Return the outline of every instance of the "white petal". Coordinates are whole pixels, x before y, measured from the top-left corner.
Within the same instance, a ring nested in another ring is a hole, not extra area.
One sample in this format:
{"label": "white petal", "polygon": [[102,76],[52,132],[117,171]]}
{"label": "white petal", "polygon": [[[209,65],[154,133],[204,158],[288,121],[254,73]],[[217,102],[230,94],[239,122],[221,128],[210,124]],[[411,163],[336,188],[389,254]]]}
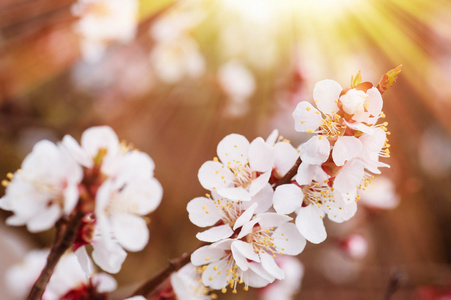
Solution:
{"label": "white petal", "polygon": [[117,283],[115,279],[111,276],[107,274],[103,273],[99,273],[94,275],[92,279],[93,283],[96,287],[97,292],[101,293],[105,293],[114,291],[117,287]]}
{"label": "white petal", "polygon": [[368,98],[367,101],[368,105],[367,108],[369,113],[375,117],[378,118],[383,106],[383,100],[381,95],[378,89],[374,87],[367,91]]}
{"label": "white petal", "polygon": [[87,278],[90,278],[93,273],[93,265],[88,255],[85,247],[79,247],[75,252],[75,254],[82,269],[86,275]]}
{"label": "white petal", "polygon": [[92,257],[97,265],[101,268],[107,272],[115,274],[119,272],[121,268],[122,264],[128,254],[115,242],[104,239],[94,241],[93,248]]}
{"label": "white petal", "polygon": [[221,215],[215,205],[213,200],[203,197],[199,197],[190,201],[187,206],[187,210],[189,214],[189,218],[192,223],[200,227],[204,227],[211,226],[217,223],[221,219]]}
{"label": "white petal", "polygon": [[272,188],[269,184],[266,184],[263,189],[259,191],[256,195],[253,196],[251,201],[246,201],[241,204],[243,209],[247,209],[249,207],[254,203],[258,203],[258,206],[254,213],[263,213],[267,211],[268,211],[268,209],[272,207],[273,203],[273,194],[274,192]]}
{"label": "white petal", "polygon": [[338,100],[341,92],[342,88],[339,83],[333,80],[328,79],[317,82],[313,90],[313,96],[317,106],[319,110],[325,114],[332,115],[338,112],[338,106],[336,100]]}
{"label": "white petal", "polygon": [[234,177],[232,172],[222,164],[218,162],[212,161],[207,161],[200,168],[198,173],[198,177],[199,181],[204,188],[210,190],[228,187],[232,185]]}
{"label": "white petal", "polygon": [[321,164],[325,162],[328,158],[330,154],[330,144],[326,137],[320,136],[313,136],[306,142],[299,147],[300,152],[300,156],[303,162],[310,164]]}
{"label": "white petal", "polygon": [[274,238],[274,242],[277,248],[275,249],[280,253],[291,255],[297,255],[302,252],[306,245],[306,240],[300,233],[297,228],[295,224],[291,223],[285,223],[279,227],[275,230],[271,237]]}
{"label": "white petal", "polygon": [[253,231],[254,226],[259,222],[259,219],[257,218],[255,218],[250,221],[246,223],[242,226],[239,235],[235,238],[237,239],[241,239]]}
{"label": "white petal", "polygon": [[111,216],[111,220],[112,230],[116,239],[122,247],[129,251],[133,252],[142,250],[147,244],[149,239],[149,233],[146,222],[143,218],[134,215],[128,214],[118,214]]}
{"label": "white petal", "polygon": [[363,178],[364,172],[364,167],[361,161],[354,159],[345,164],[341,169],[334,181],[333,186],[336,189],[344,193],[352,191],[359,185]]}
{"label": "white petal", "polygon": [[238,240],[233,242],[231,248],[234,259],[238,266],[245,272],[248,268],[248,260],[257,261],[255,262],[260,262],[260,258],[258,254],[256,253],[255,252],[251,244],[241,241]]}
{"label": "white petal", "polygon": [[273,257],[267,253],[261,253],[260,256],[262,265],[265,270],[272,275],[277,279],[281,280],[285,278],[285,276],[284,272],[276,263]]}
{"label": "white petal", "polygon": [[273,147],[269,145],[260,137],[253,140],[250,145],[248,154],[250,167],[251,167],[252,171],[262,172],[266,172],[272,169],[273,164],[274,160],[274,151]]}
{"label": "white petal", "polygon": [[230,237],[233,233],[234,232],[230,227],[230,225],[226,224],[224,225],[216,226],[197,234],[196,237],[197,238],[202,241],[207,242],[214,242]]}
{"label": "white petal", "polygon": [[236,221],[234,225],[233,230],[235,230],[240,227],[242,226],[249,221],[252,217],[258,205],[259,204],[255,203],[252,205],[243,213],[241,215]]}
{"label": "white petal", "polygon": [[220,289],[224,288],[227,284],[227,272],[225,267],[224,269],[225,262],[221,261],[220,261],[216,264],[212,263],[208,265],[206,269],[203,271],[202,276],[202,283],[207,286],[211,287],[213,289]]}
{"label": "white petal", "polygon": [[115,156],[119,149],[119,141],[114,131],[111,127],[107,126],[95,126],[97,127],[92,127],[84,131],[81,138],[81,144],[83,148],[92,159],[97,155],[99,150],[103,149],[107,150],[107,155],[106,153],[105,159]]}
{"label": "white petal", "polygon": [[241,187],[231,187],[229,188],[223,188],[217,189],[218,194],[228,199],[235,201],[249,201],[252,199],[250,194],[248,191]]}
{"label": "white petal", "polygon": [[300,185],[307,185],[311,184],[315,173],[315,169],[319,166],[317,165],[310,164],[303,162],[302,162],[299,167],[295,178],[296,182]]}
{"label": "white petal", "polygon": [[[275,280],[275,278],[264,269],[261,263],[257,263],[253,261],[249,262],[249,269],[246,273],[247,277],[248,275],[246,282],[252,287],[262,287],[267,285]],[[249,272],[252,271],[252,273]]]}
{"label": "white petal", "polygon": [[353,136],[342,136],[337,139],[333,149],[332,155],[334,162],[337,166],[342,166],[345,162],[350,160],[356,157],[361,153],[363,146],[359,139]]}
{"label": "white petal", "polygon": [[319,111],[315,108],[307,101],[301,101],[296,107],[292,115],[295,123],[295,130],[299,132],[304,132],[315,131],[319,126],[323,124],[322,116]]}
{"label": "white petal", "polygon": [[265,186],[269,185],[269,180],[271,175],[271,171],[268,171],[258,176],[257,178],[253,180],[249,188],[249,193],[252,197],[253,196],[262,190]]}
{"label": "white petal", "polygon": [[266,140],[266,142],[268,145],[272,145],[276,144],[277,139],[279,135],[279,133],[277,129],[274,129],[271,133]]}
{"label": "white petal", "polygon": [[62,141],[61,142],[62,145],[67,151],[74,159],[74,160],[85,167],[90,168],[92,167],[93,163],[92,157],[91,157],[82,149],[78,143],[73,137],[69,135],[65,135]]}
{"label": "white petal", "polygon": [[244,136],[237,134],[230,134],[222,139],[219,143],[217,147],[217,153],[219,158],[224,165],[229,165],[233,167],[238,164],[244,165],[247,163],[249,147],[250,145],[248,140]]}
{"label": "white petal", "polygon": [[290,221],[292,218],[288,216],[279,214],[277,213],[263,213],[256,216],[259,220],[259,222],[258,222],[262,229],[270,228],[274,227],[278,227],[285,223]]}
{"label": "white petal", "polygon": [[275,154],[274,169],[282,176],[286,174],[292,167],[295,163],[300,154],[297,151],[290,143],[283,142],[279,142],[275,144],[274,149]]}
{"label": "white petal", "polygon": [[223,249],[217,249],[213,247],[210,245],[206,246],[204,246],[194,251],[191,255],[191,263],[196,266],[204,265],[205,264],[218,261],[225,256],[226,256],[226,254]]}
{"label": "white petal", "polygon": [[52,205],[42,210],[30,219],[27,223],[27,229],[33,233],[43,231],[51,228],[61,216],[62,213],[60,207],[57,205]]}
{"label": "white petal", "polygon": [[278,213],[285,214],[289,214],[293,212],[298,208],[302,206],[304,195],[301,188],[293,184],[287,184],[279,186],[275,189],[273,200],[274,204],[274,208]]}
{"label": "white petal", "polygon": [[296,220],[296,225],[300,233],[309,241],[315,244],[318,244],[325,240],[327,236],[325,228],[323,222],[323,218],[324,214],[315,204],[311,204],[307,206],[300,208]]}

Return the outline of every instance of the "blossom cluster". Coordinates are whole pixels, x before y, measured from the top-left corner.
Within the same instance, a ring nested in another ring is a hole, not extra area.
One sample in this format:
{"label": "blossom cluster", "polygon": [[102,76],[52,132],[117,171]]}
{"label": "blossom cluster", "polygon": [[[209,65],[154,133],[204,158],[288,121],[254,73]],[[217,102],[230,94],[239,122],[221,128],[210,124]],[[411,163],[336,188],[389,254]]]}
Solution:
{"label": "blossom cluster", "polygon": [[217,145],[217,157],[203,164],[198,173],[198,178],[202,186],[210,192],[204,197],[197,197],[188,203],[187,208],[191,222],[197,226],[210,228],[195,235],[198,239],[209,244],[198,249],[190,256],[193,265],[202,267],[202,283],[212,289],[226,291],[229,286],[235,294],[238,283],[243,283],[245,291],[250,287],[261,287],[285,278],[285,273],[276,262],[283,255],[296,255],[302,252],[307,242],[321,243],[327,236],[323,220],[326,214],[333,222],[344,222],[353,217],[357,209],[358,191],[365,189],[379,169],[388,165],[379,161],[379,157],[389,157],[386,123],[377,124],[378,119],[383,117],[381,92],[369,83],[356,84],[352,89],[344,89],[334,80],[324,80],[317,83],[313,92],[315,106],[306,101],[300,102],[293,113],[296,131],[314,134],[309,140],[296,148],[275,131],[265,140],[259,137],[250,142],[240,134],[229,134]]}
{"label": "blossom cluster", "polygon": [[58,221],[79,219],[79,224],[72,247],[86,273],[90,274],[93,268],[87,255],[86,246],[93,245],[92,258],[99,267],[110,273],[117,273],[126,257],[127,251],[141,251],[149,241],[149,234],[146,221],[143,217],[156,209],[162,199],[162,188],[159,182],[153,177],[154,163],[148,155],[119,142],[118,138],[110,127],[101,126],[88,129],[82,134],[81,145],[72,137],[67,134],[59,144],[44,140],[37,143],[30,154],[25,159],[21,167],[15,174],[10,176],[11,180],[7,185],[5,196],[0,199],[0,208],[14,212],[7,220],[7,224],[17,226],[26,225],[29,231],[38,232],[52,228]]}

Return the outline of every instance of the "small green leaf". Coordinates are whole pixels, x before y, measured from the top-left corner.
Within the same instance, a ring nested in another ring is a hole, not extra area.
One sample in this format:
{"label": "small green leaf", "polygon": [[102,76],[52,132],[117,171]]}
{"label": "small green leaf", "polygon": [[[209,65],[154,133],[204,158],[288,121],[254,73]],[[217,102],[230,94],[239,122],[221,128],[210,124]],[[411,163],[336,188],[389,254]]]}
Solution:
{"label": "small green leaf", "polygon": [[351,89],[356,87],[360,84],[362,79],[360,69],[354,78],[354,76],[351,76],[351,86],[350,84]]}
{"label": "small green leaf", "polygon": [[399,75],[402,70],[402,64],[397,67],[389,71],[385,74],[384,74],[379,83],[377,87],[381,94],[382,94],[395,83]]}

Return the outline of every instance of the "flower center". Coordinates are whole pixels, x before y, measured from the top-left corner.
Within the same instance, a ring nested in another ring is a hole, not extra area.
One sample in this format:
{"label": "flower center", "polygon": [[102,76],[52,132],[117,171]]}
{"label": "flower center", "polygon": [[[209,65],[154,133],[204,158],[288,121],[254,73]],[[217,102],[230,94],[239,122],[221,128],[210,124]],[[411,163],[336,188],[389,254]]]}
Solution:
{"label": "flower center", "polygon": [[324,124],[320,125],[320,129],[319,132],[324,135],[331,139],[335,139],[344,134],[345,131],[347,126],[342,123],[341,117],[337,114],[332,117],[328,115],[327,114],[325,119],[323,119],[323,123]]}
{"label": "flower center", "polygon": [[250,167],[249,164],[243,165],[245,166],[240,165],[233,167],[230,168],[234,175],[234,181],[235,187],[241,187],[245,188],[249,186],[256,177],[257,179],[257,174],[256,172],[252,172]]}

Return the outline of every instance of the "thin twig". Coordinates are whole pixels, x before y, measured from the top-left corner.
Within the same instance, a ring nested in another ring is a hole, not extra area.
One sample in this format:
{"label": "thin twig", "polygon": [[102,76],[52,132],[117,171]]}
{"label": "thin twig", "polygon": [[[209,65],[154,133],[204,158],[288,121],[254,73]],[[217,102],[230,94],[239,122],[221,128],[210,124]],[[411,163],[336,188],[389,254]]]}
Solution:
{"label": "thin twig", "polygon": [[302,161],[300,157],[299,156],[297,160],[291,169],[277,182],[274,184],[273,188],[274,190],[279,186],[283,184],[289,183],[292,179],[297,173],[297,171]]}
{"label": "thin twig", "polygon": [[81,220],[83,216],[78,210],[68,221],[63,219],[58,223],[55,240],[48,257],[46,265],[31,290],[28,296],[27,300],[40,300],[58,262],[64,253],[74,242],[81,224]]}
{"label": "thin twig", "polygon": [[157,274],[151,279],[138,288],[133,294],[133,296],[141,295],[146,297],[153,291],[169,277],[172,273],[177,271],[185,265],[190,262],[190,258],[191,254],[185,253],[183,255],[177,258],[169,260],[168,265],[165,269],[161,271]]}
{"label": "thin twig", "polygon": [[390,276],[389,281],[383,300],[390,300],[394,293],[400,288],[402,284],[405,279],[405,273],[400,270],[395,270]]}

